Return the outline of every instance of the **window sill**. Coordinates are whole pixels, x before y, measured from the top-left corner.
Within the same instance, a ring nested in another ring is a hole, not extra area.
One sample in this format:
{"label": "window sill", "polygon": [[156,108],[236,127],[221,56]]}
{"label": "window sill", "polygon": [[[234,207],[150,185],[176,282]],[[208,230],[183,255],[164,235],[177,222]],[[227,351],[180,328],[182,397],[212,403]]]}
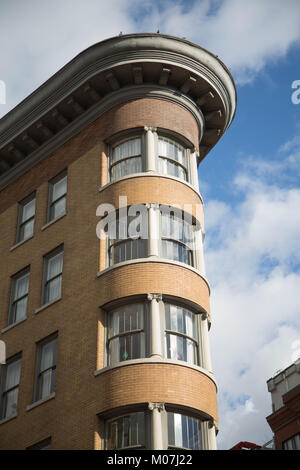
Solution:
{"label": "window sill", "polygon": [[61,300],[62,298],[62,296],[59,297],[43,305],[37,309],[35,310],[35,314],[37,314],[45,309],[49,307],[55,303]]}
{"label": "window sill", "polygon": [[58,221],[67,215],[67,212],[62,213],[60,216],[59,216],[45,224],[41,229],[42,231],[46,229],[50,226],[54,224],[54,223]]}
{"label": "window sill", "polygon": [[1,425],[16,418],[18,415],[19,414],[15,413],[14,414],[8,417],[4,418],[0,420],[0,425]]}
{"label": "window sill", "polygon": [[1,330],[1,333],[4,333],[18,325],[23,322],[28,318],[26,317],[25,317],[20,320],[14,323],[9,325]]}
{"label": "window sill", "polygon": [[31,235],[31,236],[17,243],[13,246],[10,249],[11,252],[15,250],[17,248],[22,245],[26,242],[34,237],[34,235]]}
{"label": "window sill", "polygon": [[26,411],[30,411],[32,409],[44,403],[49,401],[54,398],[55,398],[55,392],[54,392],[47,397],[37,401],[31,404],[26,407]]}

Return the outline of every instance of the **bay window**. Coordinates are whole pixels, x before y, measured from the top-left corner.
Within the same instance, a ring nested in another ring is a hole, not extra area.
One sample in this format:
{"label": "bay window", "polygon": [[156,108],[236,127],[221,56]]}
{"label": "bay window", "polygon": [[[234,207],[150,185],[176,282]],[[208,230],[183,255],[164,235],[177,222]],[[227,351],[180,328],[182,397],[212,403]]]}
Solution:
{"label": "bay window", "polygon": [[[150,357],[154,355],[159,355],[171,360],[177,360],[186,362],[192,365],[200,365],[200,337],[201,323],[198,319],[199,315],[187,308],[165,300],[159,300],[160,313],[158,317],[152,314],[152,310],[158,305],[157,300],[151,301],[154,296],[150,295],[151,300],[122,304],[120,306],[107,311],[107,366],[113,366],[124,361]],[[164,348],[160,348],[159,351],[153,350],[157,344],[164,344]],[[153,330],[157,338],[157,342],[152,343]]]}
{"label": "bay window", "polygon": [[[131,206],[125,216],[119,217],[119,213],[115,213],[115,229],[108,233],[108,265],[111,266],[126,261],[154,256],[186,264],[193,267],[197,267],[197,262],[195,253],[196,241],[196,227],[191,215],[185,213],[178,209],[167,206],[160,206],[158,210],[154,209],[151,204],[149,205]],[[136,211],[134,207],[139,207],[138,211],[141,212],[137,215],[129,215],[131,210]],[[158,241],[158,243],[150,243],[154,240]],[[112,222],[108,221],[108,225]]]}
{"label": "bay window", "polygon": [[184,137],[172,135],[166,131],[150,127],[146,127],[143,129],[137,130],[136,135],[133,134],[134,130],[127,131],[132,137],[113,139],[113,143],[109,147],[109,178],[112,183],[122,177],[147,171],[151,171],[179,179],[193,184],[198,175],[192,175],[193,171],[197,173],[197,165],[193,145],[188,142]]}

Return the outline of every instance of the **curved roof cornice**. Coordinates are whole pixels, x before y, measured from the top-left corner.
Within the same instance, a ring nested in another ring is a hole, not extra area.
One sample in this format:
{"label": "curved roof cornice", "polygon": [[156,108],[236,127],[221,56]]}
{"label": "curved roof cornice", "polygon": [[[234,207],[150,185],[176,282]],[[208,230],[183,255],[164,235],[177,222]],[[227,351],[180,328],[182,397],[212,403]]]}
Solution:
{"label": "curved roof cornice", "polygon": [[166,35],[145,33],[119,36],[97,43],[79,54],[0,120],[0,190],[53,151],[112,106],[116,104],[117,95],[122,96],[123,101],[134,99],[135,93],[140,99],[143,95],[143,88],[151,96],[149,90],[152,86],[154,92],[159,89],[178,97],[181,101],[180,105],[190,102],[194,115],[201,115],[201,125],[200,160],[204,157],[216,143],[232,122],[236,107],[236,90],[231,74],[219,58],[208,51],[186,40]]}

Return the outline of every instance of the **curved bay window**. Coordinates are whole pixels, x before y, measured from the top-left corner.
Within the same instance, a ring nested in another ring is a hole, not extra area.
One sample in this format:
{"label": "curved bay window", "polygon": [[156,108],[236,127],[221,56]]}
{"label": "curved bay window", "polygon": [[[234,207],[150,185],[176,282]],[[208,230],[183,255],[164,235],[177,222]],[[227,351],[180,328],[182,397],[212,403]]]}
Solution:
{"label": "curved bay window", "polygon": [[178,413],[168,412],[168,448],[176,448],[196,450],[202,450],[202,437],[201,426],[202,422],[198,419]]}
{"label": "curved bay window", "polygon": [[199,355],[201,346],[199,338],[200,325],[198,321],[198,314],[184,307],[161,300],[160,303],[161,321],[153,325],[156,317],[152,315],[153,302],[147,300],[131,303],[123,304],[107,312],[107,366],[113,366],[123,361],[144,358],[151,356],[157,352],[152,349],[152,344],[150,336],[150,332],[155,330],[155,334],[157,334],[157,342],[166,346],[158,353],[167,359],[183,361],[196,366],[200,365]]}
{"label": "curved bay window", "polygon": [[159,172],[166,175],[174,176],[187,181],[188,177],[186,153],[185,149],[180,145],[173,141],[165,138],[159,137],[158,140],[158,164]]}
{"label": "curved bay window", "polygon": [[127,175],[138,173],[142,172],[142,157],[141,138],[139,137],[137,138],[129,139],[112,148],[111,154],[110,171],[110,175],[111,181],[113,181]]}
{"label": "curved bay window", "polygon": [[108,352],[109,364],[112,365],[127,360],[141,358],[145,357],[145,333],[144,329],[146,304],[142,303],[137,303],[129,305],[122,306],[117,309],[110,312],[108,318]]}
{"label": "curved bay window", "polygon": [[109,180],[113,182],[125,176],[150,171],[189,182],[193,182],[192,171],[197,172],[197,168],[196,157],[194,153],[194,146],[182,136],[173,135],[167,130],[145,127],[144,129],[138,128],[128,130],[125,138],[123,133],[118,136],[114,136],[109,147]]}
{"label": "curved bay window", "polygon": [[193,225],[189,222],[184,220],[181,214],[176,214],[176,211],[166,211],[162,208],[161,213],[161,236],[162,256],[170,260],[182,262],[191,266],[195,265],[193,252],[194,242],[194,234]]}
{"label": "curved bay window", "polygon": [[198,355],[198,339],[196,317],[194,313],[186,309],[173,304],[165,303],[165,335],[166,357],[172,359],[184,361],[197,365],[199,364]]}
{"label": "curved bay window", "polygon": [[107,421],[106,426],[106,431],[105,448],[108,450],[117,450],[129,448],[145,448],[146,432],[145,412],[136,412]]}

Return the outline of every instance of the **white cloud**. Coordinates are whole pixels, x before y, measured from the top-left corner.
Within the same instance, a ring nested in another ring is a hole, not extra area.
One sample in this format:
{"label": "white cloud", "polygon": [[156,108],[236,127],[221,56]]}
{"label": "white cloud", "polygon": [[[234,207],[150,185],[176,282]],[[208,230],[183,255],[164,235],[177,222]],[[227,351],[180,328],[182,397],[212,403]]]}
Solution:
{"label": "white cloud", "polygon": [[268,181],[267,173],[259,173],[249,165],[234,180],[234,189],[242,194],[236,206],[219,201],[209,201],[206,206],[206,229],[207,233],[206,256],[207,274],[212,286],[211,308],[213,322],[211,332],[213,365],[219,385],[220,432],[218,440],[220,448],[229,448],[238,442],[246,440],[261,444],[269,440],[272,434],[265,418],[271,411],[271,398],[267,390],[266,381],[279,369],[288,366],[299,352],[300,323],[299,319],[300,303],[299,291],[300,281],[300,190],[296,188],[287,188],[273,182],[273,177],[277,170],[281,174],[290,172],[288,162],[283,167],[268,174],[272,184]]}
{"label": "white cloud", "polygon": [[185,2],[176,1],[163,3],[164,9],[159,8],[160,3],[146,2],[147,7],[147,15],[142,22],[143,28],[152,30],[159,28],[161,32],[185,37],[203,46],[216,54],[233,70],[238,82],[243,83],[251,81],[265,66],[268,61],[273,61],[284,56],[293,44],[299,44],[300,34],[300,13],[298,0],[290,0],[286,2],[279,0],[227,0],[220,1],[207,0],[196,0],[191,8],[187,8]]}
{"label": "white cloud", "polygon": [[1,46],[0,79],[5,81],[7,88],[7,106],[1,105],[0,116],[3,115],[40,85],[76,55],[89,46],[106,38],[122,33],[145,32],[155,32],[159,29],[163,33],[187,38],[207,48],[219,56],[233,71],[238,83],[244,83],[252,80],[268,63],[284,56],[293,44],[299,44],[300,32],[300,13],[298,0],[290,0],[286,3],[279,0],[197,0],[191,3],[180,0],[145,0],[141,2],[137,0],[88,0],[84,2],[77,0],[53,0],[49,2],[38,0],[29,0],[25,2],[12,0],[8,2],[0,2],[0,40]]}

